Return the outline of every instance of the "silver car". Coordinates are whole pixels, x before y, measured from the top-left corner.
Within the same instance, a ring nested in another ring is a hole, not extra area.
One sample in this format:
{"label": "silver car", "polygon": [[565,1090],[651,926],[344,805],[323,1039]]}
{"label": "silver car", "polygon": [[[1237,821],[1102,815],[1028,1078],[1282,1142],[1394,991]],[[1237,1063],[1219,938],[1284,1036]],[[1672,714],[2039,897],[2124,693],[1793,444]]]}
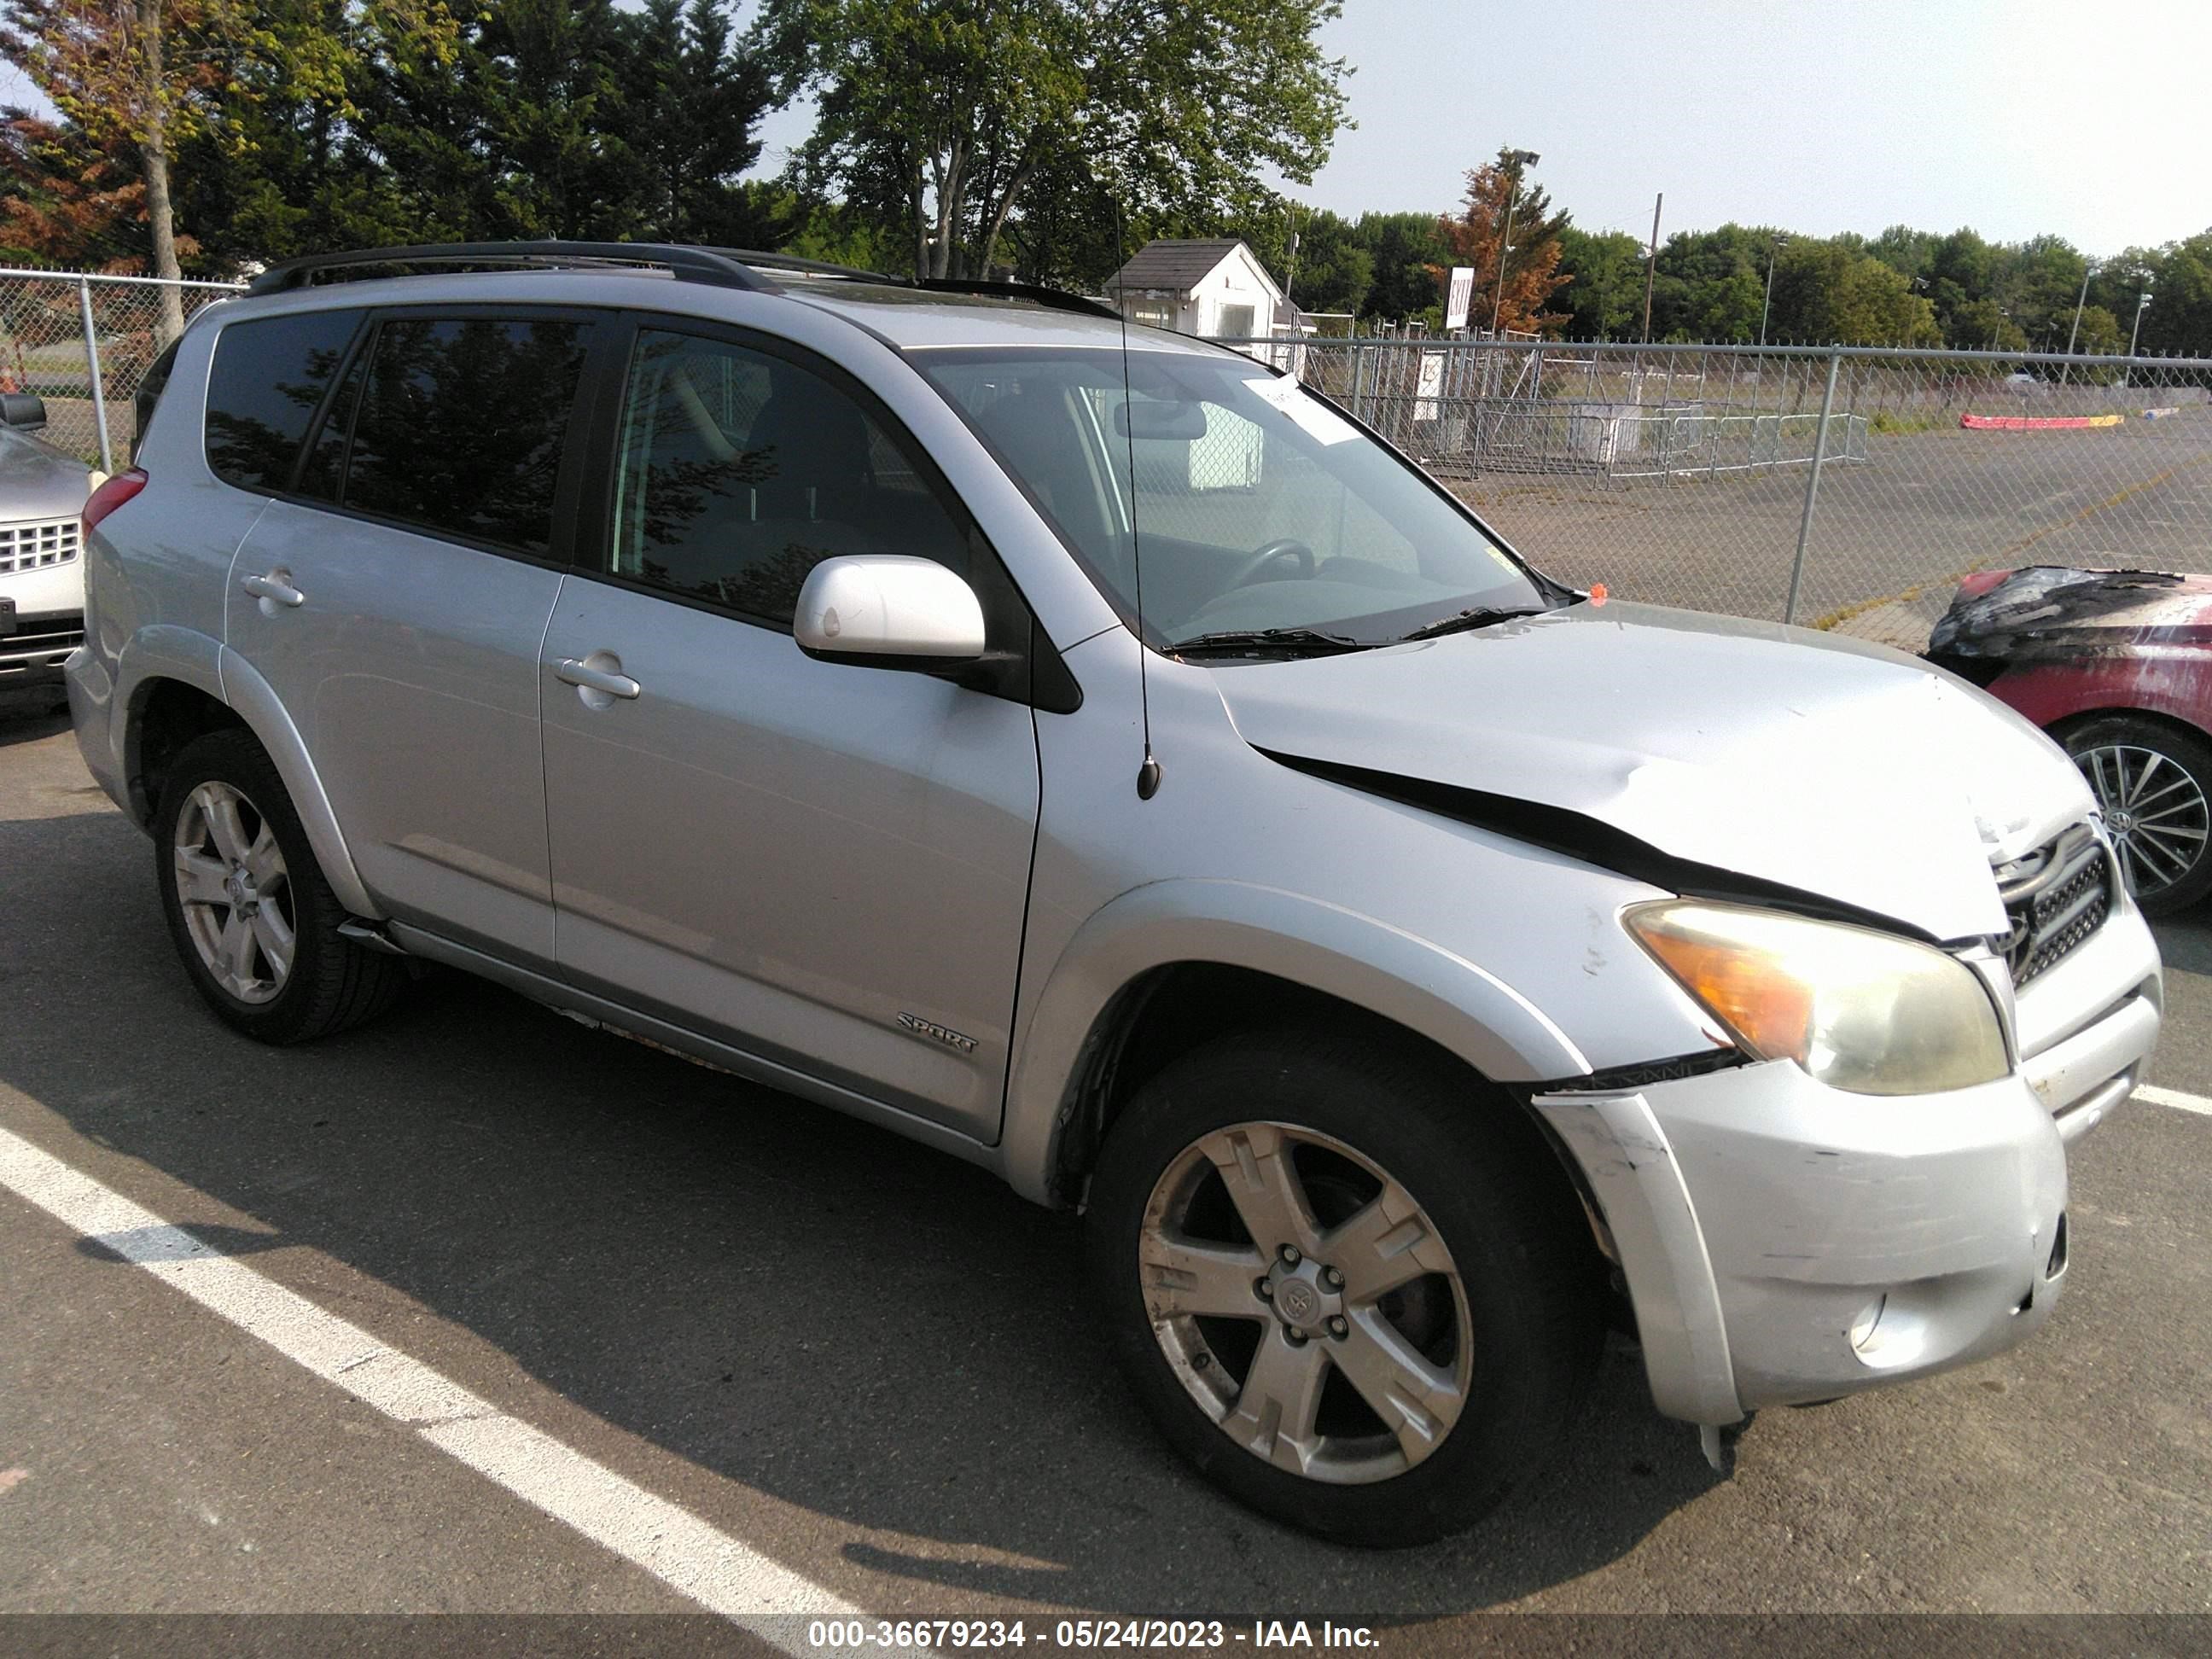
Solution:
{"label": "silver car", "polygon": [[1084,1209],[1100,1322],[1166,1439],[1242,1501],[1333,1538],[1405,1544],[1468,1524],[1545,1462],[1574,1417],[1609,1321],[1637,1337],[1657,1409],[1699,1427],[1709,1456],[1747,1413],[1920,1376],[2008,1348],[2047,1318],[2067,1272],[2067,1146],[2131,1093],[2160,1025],[2160,966],[2080,775],[2048,738],[1966,684],[1893,652],[1830,636],[1598,599],[1549,580],[1439,486],[1334,405],[1248,357],[1036,291],[906,283],[693,248],[541,245],[386,252],[283,266],[198,317],[150,382],[141,451],[88,507],[90,641],[69,667],[76,731],[92,773],[154,840],[161,896],[186,973],[217,1015],[264,1042],[324,1036],[384,1008],[419,958],[476,971],[569,1013],[860,1116],[995,1170],[1031,1200]]}
{"label": "silver car", "polygon": [[82,586],[79,516],[97,479],[85,464],[36,436],[46,425],[46,404],[36,394],[0,393],[0,698],[14,702],[19,694],[42,695],[49,702],[62,695],[64,661],[82,641]]}

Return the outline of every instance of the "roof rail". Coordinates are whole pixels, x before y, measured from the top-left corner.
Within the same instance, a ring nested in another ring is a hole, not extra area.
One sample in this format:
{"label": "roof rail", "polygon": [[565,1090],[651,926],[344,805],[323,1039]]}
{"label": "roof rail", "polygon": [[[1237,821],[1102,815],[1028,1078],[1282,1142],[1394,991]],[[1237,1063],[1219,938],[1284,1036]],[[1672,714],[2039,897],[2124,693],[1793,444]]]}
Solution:
{"label": "roof rail", "polygon": [[909,278],[912,286],[926,290],[1025,300],[1054,309],[1119,320],[1121,313],[1092,300],[1062,290],[1036,284],[959,278]]}
{"label": "roof rail", "polygon": [[246,292],[255,296],[305,288],[324,273],[385,265],[640,266],[667,269],[677,279],[757,291],[773,291],[776,286],[757,272],[776,270],[877,283],[929,291],[1023,300],[1056,309],[1118,320],[1117,312],[1081,296],[1040,285],[962,278],[911,278],[775,252],[677,244],[547,240],[420,245],[315,254],[279,263],[253,279]]}
{"label": "roof rail", "polygon": [[907,286],[910,279],[869,270],[772,252],[714,246],[707,250],[744,265],[773,270],[788,270],[813,275],[836,276]]}
{"label": "roof rail", "polygon": [[712,250],[739,263],[763,269],[866,281],[929,291],[1022,299],[1054,308],[1118,319],[1119,313],[1084,297],[1042,285],[963,278],[909,277],[774,252],[720,247]]}
{"label": "roof rail", "polygon": [[738,259],[720,252],[679,244],[544,240],[422,245],[316,254],[282,262],[254,278],[247,290],[252,296],[307,287],[319,274],[368,266],[434,264],[546,266],[627,265],[665,268],[678,279],[750,290],[769,290],[774,286]]}

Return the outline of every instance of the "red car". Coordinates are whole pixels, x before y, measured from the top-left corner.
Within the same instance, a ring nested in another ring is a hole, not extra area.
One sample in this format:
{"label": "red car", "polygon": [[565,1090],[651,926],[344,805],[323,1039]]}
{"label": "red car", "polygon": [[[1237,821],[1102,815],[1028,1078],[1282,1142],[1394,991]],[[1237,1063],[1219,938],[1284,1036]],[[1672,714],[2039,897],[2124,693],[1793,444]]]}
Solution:
{"label": "red car", "polygon": [[2095,793],[2130,889],[2147,915],[2171,915],[2203,898],[2212,883],[2212,576],[2033,567],[1968,576],[1931,635],[1927,659],[1972,681],[2049,732],[2076,761]]}

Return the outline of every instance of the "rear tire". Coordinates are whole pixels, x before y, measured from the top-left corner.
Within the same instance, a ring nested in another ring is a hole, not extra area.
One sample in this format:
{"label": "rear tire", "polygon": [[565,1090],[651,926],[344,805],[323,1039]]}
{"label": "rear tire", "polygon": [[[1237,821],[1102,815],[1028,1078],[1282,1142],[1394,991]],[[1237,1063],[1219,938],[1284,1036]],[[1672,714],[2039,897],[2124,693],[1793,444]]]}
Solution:
{"label": "rear tire", "polygon": [[1275,1032],[1225,1038],[1182,1058],[1142,1087],[1110,1132],[1091,1183],[1087,1218],[1091,1269],[1121,1360],[1142,1404],[1171,1444],[1211,1480],[1252,1509],[1323,1537],[1368,1547],[1413,1546],[1467,1528],[1496,1508],[1548,1459],[1574,1419],[1597,1361],[1602,1332],[1599,1266],[1584,1224],[1540,1135],[1471,1079],[1419,1054],[1350,1036]]}
{"label": "rear tire", "polygon": [[2212,892],[2212,746],[2201,736],[2153,718],[2124,714],[2095,717],[2065,731],[2063,742],[2095,793],[2130,890],[2145,915],[2165,917],[2188,909]]}
{"label": "rear tire", "polygon": [[168,771],[153,824],[157,875],[166,920],[189,977],[210,1007],[229,1025],[264,1043],[290,1044],[327,1036],[372,1018],[389,1006],[408,981],[403,959],[364,949],[337,933],[349,916],[325,879],[275,765],[245,731],[226,730],[198,738],[176,756]]}

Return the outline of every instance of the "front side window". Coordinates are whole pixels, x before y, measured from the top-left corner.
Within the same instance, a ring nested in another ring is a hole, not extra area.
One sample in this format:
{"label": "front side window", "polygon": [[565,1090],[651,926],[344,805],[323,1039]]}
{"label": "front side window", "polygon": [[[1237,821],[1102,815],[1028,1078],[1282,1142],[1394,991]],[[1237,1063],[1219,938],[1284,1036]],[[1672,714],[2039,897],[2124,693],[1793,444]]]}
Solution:
{"label": "front side window", "polygon": [[[311,422],[361,320],[358,310],[333,310],[246,320],[228,325],[217,338],[210,376],[204,433],[208,464],[218,477],[243,489],[278,492],[289,489],[295,462]],[[153,402],[142,392],[139,428],[150,417]]]}
{"label": "front side window", "polygon": [[1384,644],[1468,612],[1530,611],[1552,603],[1528,573],[1413,469],[1297,384],[1235,356],[1073,348],[1064,350],[915,350],[916,364],[992,447],[1124,615],[1133,612],[1140,554],[1146,632],[1156,645],[1186,646],[1210,635],[1312,629],[1334,643]]}
{"label": "front side window", "polygon": [[642,331],[634,353],[621,420],[612,547],[613,574],[775,623],[788,624],[805,577],[823,558],[849,554],[894,553],[930,557],[969,577],[970,544],[900,445],[871,413],[833,381],[790,360],[736,344],[677,333]]}
{"label": "front side window", "polygon": [[[584,364],[588,325],[578,321],[525,319],[400,317],[380,324],[358,391],[340,500],[349,507],[389,517],[437,532],[542,556],[550,550],[556,487],[563,447]],[[319,447],[312,472],[329,464]]]}

